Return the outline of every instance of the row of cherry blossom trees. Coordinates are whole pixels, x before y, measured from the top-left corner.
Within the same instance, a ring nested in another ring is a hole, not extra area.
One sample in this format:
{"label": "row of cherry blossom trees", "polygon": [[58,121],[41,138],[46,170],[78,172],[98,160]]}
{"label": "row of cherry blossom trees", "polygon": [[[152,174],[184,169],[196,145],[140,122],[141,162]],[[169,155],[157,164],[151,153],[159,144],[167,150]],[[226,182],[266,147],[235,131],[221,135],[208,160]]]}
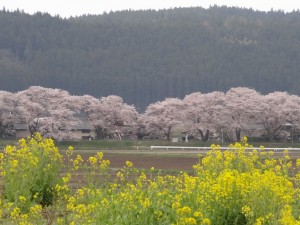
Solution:
{"label": "row of cherry blossom trees", "polygon": [[95,131],[97,139],[112,137],[117,139],[130,138],[162,138],[170,140],[173,130],[181,131],[191,136],[198,136],[201,140],[206,141],[213,136],[223,134],[230,138],[234,137],[238,140],[245,134],[251,136],[254,132],[266,135],[271,140],[288,135],[287,128],[300,129],[300,97],[283,92],[275,92],[265,95],[259,93],[252,89],[241,87],[231,89],[225,93],[221,92],[213,92],[204,94],[199,92],[190,94],[181,99],[175,98],[167,98],[149,105],[143,113],[138,113],[134,106],[124,103],[121,97],[113,95],[99,99],[89,95],[79,96],[72,96],[67,91],[36,86],[32,86],[26,90],[15,93],[0,91],[0,137],[14,136],[15,128],[18,124],[26,124],[31,134],[38,131],[44,136],[51,137],[58,140],[69,139],[75,139],[74,128],[83,119],[77,115],[84,115],[85,119]]}

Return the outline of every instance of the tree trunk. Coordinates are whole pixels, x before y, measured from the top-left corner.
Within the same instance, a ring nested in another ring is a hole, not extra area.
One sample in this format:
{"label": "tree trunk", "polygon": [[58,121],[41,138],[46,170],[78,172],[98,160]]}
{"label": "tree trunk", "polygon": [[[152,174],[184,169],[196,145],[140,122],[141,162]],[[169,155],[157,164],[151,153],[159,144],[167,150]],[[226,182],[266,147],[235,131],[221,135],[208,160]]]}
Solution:
{"label": "tree trunk", "polygon": [[198,131],[200,134],[202,142],[204,142],[208,141],[210,132],[208,131],[210,130],[206,130],[206,131],[205,135],[201,129],[198,129]]}
{"label": "tree trunk", "polygon": [[98,127],[95,128],[96,134],[96,139],[102,139],[106,137],[107,135],[104,129],[99,127],[97,128]]}
{"label": "tree trunk", "polygon": [[35,125],[31,125],[29,124],[28,126],[30,134],[31,135],[32,135],[37,132],[36,126]]}
{"label": "tree trunk", "polygon": [[167,140],[170,141],[171,128],[173,127],[169,127],[165,133]]}
{"label": "tree trunk", "polygon": [[269,139],[270,142],[274,142],[276,137],[276,133],[277,135],[280,131],[282,127],[281,125],[278,126],[272,129],[266,129]]}
{"label": "tree trunk", "polygon": [[241,128],[237,128],[235,129],[236,137],[237,141],[240,142],[241,140]]}
{"label": "tree trunk", "polygon": [[271,132],[267,135],[269,136],[269,140],[270,142],[274,142],[275,140],[275,133]]}
{"label": "tree trunk", "polygon": [[207,130],[205,136],[204,140],[206,141],[204,142],[208,141],[210,133],[210,132],[211,131]]}
{"label": "tree trunk", "polygon": [[199,134],[200,134],[202,142],[204,139],[204,135],[202,130],[200,129],[198,129]]}

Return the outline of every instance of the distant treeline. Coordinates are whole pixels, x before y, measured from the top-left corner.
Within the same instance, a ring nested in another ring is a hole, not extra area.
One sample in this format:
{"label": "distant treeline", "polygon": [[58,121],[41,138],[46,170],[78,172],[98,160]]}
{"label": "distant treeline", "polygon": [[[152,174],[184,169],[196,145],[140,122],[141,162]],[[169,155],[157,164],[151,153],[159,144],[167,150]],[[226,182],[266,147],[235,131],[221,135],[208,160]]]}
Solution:
{"label": "distant treeline", "polygon": [[226,91],[233,87],[243,86],[253,88],[262,93],[277,91],[286,91],[290,93],[300,95],[300,11],[285,13],[281,11],[260,12],[248,9],[221,7],[214,6],[208,9],[198,8],[182,8],[166,10],[124,11],[107,13],[100,15],[89,15],[66,19],[41,13],[29,15],[21,11],[10,12],[4,9],[0,13],[0,89],[13,92],[25,89],[33,85],[63,89],[78,95],[89,94],[96,97],[112,95],[122,96],[126,102],[136,105],[141,111],[150,103],[169,97],[182,97],[190,93],[199,91],[203,93],[215,91]]}

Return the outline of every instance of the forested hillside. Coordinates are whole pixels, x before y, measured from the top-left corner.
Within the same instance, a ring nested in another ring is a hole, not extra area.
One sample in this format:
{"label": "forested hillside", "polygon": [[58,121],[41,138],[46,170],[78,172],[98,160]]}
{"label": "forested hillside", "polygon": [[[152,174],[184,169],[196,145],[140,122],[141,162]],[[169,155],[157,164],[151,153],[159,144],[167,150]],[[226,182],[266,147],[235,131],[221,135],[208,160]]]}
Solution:
{"label": "forested hillside", "polygon": [[153,11],[130,11],[112,12],[97,16],[89,15],[74,18],[64,19],[40,13],[29,15],[20,11],[9,12],[4,9],[0,12],[0,89],[13,92],[25,89],[33,85],[63,89],[77,95],[89,94],[97,97],[115,94],[123,97],[126,102],[136,105],[141,111],[150,103],[169,97],[182,97],[190,93],[199,91],[205,93],[215,91],[226,91],[232,87],[243,86],[253,88],[262,93],[277,91],[285,91],[300,95],[300,12],[284,13],[279,11],[261,12],[247,9],[220,7],[212,7],[208,9],[198,8],[188,8]]}

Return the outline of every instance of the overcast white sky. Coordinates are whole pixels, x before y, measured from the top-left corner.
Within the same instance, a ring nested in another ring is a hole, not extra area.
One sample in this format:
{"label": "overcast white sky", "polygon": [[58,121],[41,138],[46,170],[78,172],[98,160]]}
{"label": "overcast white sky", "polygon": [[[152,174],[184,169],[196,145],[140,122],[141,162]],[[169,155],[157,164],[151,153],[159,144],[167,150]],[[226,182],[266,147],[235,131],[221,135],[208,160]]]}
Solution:
{"label": "overcast white sky", "polygon": [[101,14],[104,12],[114,11],[128,9],[162,9],[166,8],[200,6],[206,8],[212,5],[217,5],[222,6],[222,5],[243,7],[257,9],[263,11],[268,11],[273,8],[275,11],[280,9],[289,12],[295,10],[300,9],[300,0],[0,0],[0,10],[4,7],[9,10],[13,10],[17,9],[23,10],[28,13],[32,14],[38,11],[43,12],[47,12],[53,15],[59,15],[62,17],[67,17],[85,14]]}

